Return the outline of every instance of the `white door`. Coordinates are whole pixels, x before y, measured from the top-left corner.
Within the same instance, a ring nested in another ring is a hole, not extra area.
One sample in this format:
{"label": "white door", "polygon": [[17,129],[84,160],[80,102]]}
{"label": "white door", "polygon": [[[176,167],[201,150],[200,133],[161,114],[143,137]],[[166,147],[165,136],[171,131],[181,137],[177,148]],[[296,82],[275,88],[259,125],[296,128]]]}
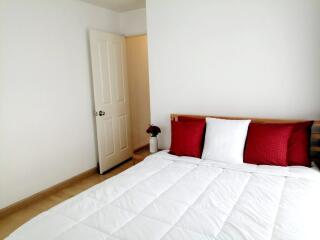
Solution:
{"label": "white door", "polygon": [[92,69],[96,117],[96,124],[98,143],[99,162],[100,174],[129,158],[132,157],[132,151],[129,102],[128,95],[128,86],[126,66],[125,40],[123,36],[94,30],[90,30],[90,42]]}

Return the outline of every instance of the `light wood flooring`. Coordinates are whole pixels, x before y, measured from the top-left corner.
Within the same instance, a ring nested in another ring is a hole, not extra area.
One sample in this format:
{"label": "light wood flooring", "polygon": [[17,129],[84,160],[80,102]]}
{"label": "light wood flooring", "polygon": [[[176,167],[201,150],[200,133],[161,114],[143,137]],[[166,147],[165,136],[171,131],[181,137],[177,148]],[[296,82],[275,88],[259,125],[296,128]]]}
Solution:
{"label": "light wood flooring", "polygon": [[49,195],[32,203],[26,207],[18,210],[10,214],[0,218],[0,239],[3,239],[15,230],[24,223],[44,211],[45,211],[69,198],[70,198],[83,191],[129,168],[135,164],[142,160],[148,155],[149,155],[149,151],[145,148],[137,152],[135,152],[134,157],[130,160],[122,164],[110,171],[103,175],[93,174],[84,179],[70,185],[63,189]]}

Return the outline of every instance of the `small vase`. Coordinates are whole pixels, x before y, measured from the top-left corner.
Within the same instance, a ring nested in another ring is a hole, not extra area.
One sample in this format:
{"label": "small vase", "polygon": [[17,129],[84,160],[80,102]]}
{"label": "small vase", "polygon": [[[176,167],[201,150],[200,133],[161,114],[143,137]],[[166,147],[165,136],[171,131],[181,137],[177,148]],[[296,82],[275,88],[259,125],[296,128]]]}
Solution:
{"label": "small vase", "polygon": [[150,153],[154,153],[158,151],[158,144],[157,137],[150,137],[149,145],[150,149]]}

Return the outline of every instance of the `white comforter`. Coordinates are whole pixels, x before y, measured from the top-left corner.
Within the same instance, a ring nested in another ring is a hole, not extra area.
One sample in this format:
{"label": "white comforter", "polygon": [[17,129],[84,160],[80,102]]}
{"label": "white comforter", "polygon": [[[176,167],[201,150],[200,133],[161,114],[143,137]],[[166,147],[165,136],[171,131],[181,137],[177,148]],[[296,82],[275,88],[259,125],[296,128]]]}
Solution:
{"label": "white comforter", "polygon": [[41,214],[22,226],[7,238],[11,240],[43,240],[47,239],[72,240],[99,240],[116,239],[120,240],[191,239],[241,240],[241,239],[264,240],[276,239],[281,240],[305,240],[320,239],[316,227],[319,223],[320,215],[319,208],[320,174],[317,170],[301,167],[286,167],[258,166],[249,164],[237,165],[225,164],[185,157],[176,157],[164,152],[160,152],[149,157],[139,164],[116,176],[103,182]]}

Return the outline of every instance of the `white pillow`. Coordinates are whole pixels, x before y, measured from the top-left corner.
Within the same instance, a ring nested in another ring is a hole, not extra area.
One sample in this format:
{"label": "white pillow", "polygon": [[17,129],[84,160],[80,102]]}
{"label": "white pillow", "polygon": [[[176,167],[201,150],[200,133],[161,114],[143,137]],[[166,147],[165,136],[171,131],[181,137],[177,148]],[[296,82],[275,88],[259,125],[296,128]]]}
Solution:
{"label": "white pillow", "polygon": [[230,120],[211,118],[206,118],[206,130],[204,147],[202,155],[202,159],[209,160],[240,164],[243,163],[243,155],[246,138],[249,124],[250,124],[250,120]]}

